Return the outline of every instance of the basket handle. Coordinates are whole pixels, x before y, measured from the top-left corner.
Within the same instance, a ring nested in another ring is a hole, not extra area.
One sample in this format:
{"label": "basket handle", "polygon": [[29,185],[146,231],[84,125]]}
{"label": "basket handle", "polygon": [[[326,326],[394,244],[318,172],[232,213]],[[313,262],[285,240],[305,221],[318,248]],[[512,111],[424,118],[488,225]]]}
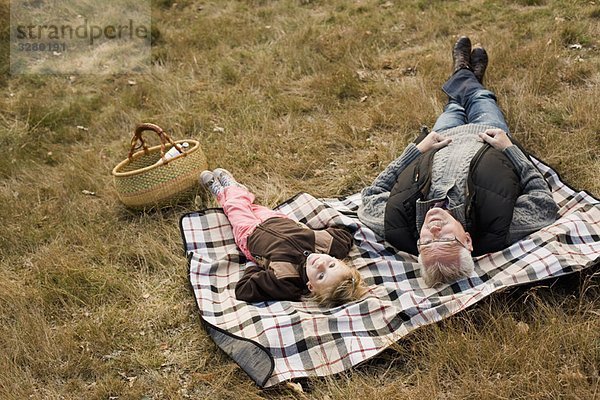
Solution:
{"label": "basket handle", "polygon": [[154,131],[159,137],[161,144],[160,153],[161,151],[161,158],[164,164],[170,162],[165,157],[165,147],[168,142],[173,146],[176,147],[179,152],[186,155],[181,146],[173,141],[166,132],[161,129],[158,125],[150,123],[141,123],[136,128],[133,136],[131,140],[131,146],[128,155],[128,159],[131,159],[135,151],[139,150],[141,147],[146,154],[149,154],[149,149],[142,135],[143,131]]}

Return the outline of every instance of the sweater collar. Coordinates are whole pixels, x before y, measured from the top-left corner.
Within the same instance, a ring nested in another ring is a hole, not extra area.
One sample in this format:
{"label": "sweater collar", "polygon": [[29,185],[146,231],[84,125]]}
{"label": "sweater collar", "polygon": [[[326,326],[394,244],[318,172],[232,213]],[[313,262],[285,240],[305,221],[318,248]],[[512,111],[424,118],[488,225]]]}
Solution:
{"label": "sweater collar", "polygon": [[464,203],[453,204],[450,198],[446,196],[428,200],[417,200],[416,205],[416,218],[417,232],[420,233],[426,213],[432,208],[436,207],[440,207],[447,210],[454,218],[460,222],[464,228],[466,225],[465,210]]}

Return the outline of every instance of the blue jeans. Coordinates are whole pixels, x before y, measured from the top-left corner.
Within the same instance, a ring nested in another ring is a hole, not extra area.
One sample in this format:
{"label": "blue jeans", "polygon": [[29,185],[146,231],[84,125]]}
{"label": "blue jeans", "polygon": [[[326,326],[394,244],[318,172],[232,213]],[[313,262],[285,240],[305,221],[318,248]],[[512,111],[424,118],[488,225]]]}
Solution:
{"label": "blue jeans", "polygon": [[478,82],[471,70],[464,69],[453,74],[443,87],[444,92],[448,95],[449,99],[447,104],[444,108],[444,112],[440,115],[432,129],[437,132],[463,125],[470,123],[490,125],[502,129],[509,134],[509,129],[507,125],[502,112],[498,106],[496,97],[493,92],[486,89]]}

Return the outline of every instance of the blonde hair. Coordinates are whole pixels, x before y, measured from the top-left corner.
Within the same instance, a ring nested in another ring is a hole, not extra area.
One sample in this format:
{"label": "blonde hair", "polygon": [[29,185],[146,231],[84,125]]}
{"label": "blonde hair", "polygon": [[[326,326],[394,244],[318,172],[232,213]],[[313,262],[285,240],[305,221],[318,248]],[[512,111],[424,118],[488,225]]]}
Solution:
{"label": "blonde hair", "polygon": [[470,275],[474,269],[474,262],[470,252],[462,246],[459,251],[457,259],[453,262],[445,263],[439,260],[426,264],[419,253],[418,260],[421,270],[421,274],[427,286],[433,286],[439,282],[450,283]]}
{"label": "blonde hair", "polygon": [[350,268],[348,276],[344,279],[340,281],[338,285],[333,285],[329,288],[325,290],[317,292],[313,292],[311,296],[319,305],[327,307],[335,307],[353,301],[358,300],[364,296],[368,291],[365,283],[359,272],[354,268]]}

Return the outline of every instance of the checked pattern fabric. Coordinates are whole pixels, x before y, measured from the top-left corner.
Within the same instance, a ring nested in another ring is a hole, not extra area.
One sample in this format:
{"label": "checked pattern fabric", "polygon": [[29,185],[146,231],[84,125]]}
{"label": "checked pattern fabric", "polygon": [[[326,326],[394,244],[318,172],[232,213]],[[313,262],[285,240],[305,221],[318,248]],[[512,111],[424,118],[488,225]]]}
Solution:
{"label": "checked pattern fabric", "polygon": [[316,229],[328,226],[348,226],[354,233],[355,245],[350,254],[351,264],[358,269],[371,290],[363,300],[331,309],[320,308],[311,299],[300,302],[274,301],[248,304],[235,299],[234,287],[248,263],[236,247],[228,220],[221,209],[210,209],[186,214],[181,218],[180,227],[189,264],[189,279],[205,327],[218,346],[224,351],[261,387],[268,387],[287,380],[311,376],[324,376],[340,372],[376,355],[401,338],[419,327],[439,321],[470,306],[499,289],[571,273],[597,264],[600,257],[600,202],[585,192],[578,192],[565,185],[554,171],[538,160],[533,159],[551,186],[554,197],[560,208],[560,218],[553,224],[525,238],[502,251],[477,257],[475,270],[470,277],[449,285],[425,286],[413,256],[398,252],[357,220],[356,211],[360,203],[360,193],[342,199],[317,199],[305,193],[299,194],[278,207],[283,213]]}

